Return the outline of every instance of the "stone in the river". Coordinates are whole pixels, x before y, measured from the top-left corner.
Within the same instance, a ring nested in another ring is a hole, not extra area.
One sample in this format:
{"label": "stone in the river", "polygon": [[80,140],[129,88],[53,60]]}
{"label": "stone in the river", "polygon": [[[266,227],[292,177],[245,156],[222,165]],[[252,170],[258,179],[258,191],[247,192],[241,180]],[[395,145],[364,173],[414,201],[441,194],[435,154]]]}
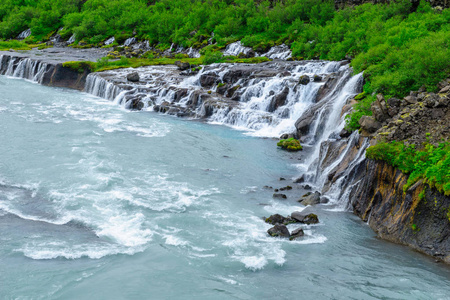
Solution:
{"label": "stone in the river", "polygon": [[285,225],[275,225],[275,226],[271,228],[267,231],[270,236],[275,237],[279,237],[277,236],[284,237],[290,237],[290,235],[289,231]]}
{"label": "stone in the river", "polygon": [[127,75],[127,80],[133,82],[139,82],[140,80],[140,78],[138,72],[132,72]]}
{"label": "stone in the river", "polygon": [[311,190],[312,188],[310,185],[306,184],[302,187],[306,190]]}
{"label": "stone in the river", "polygon": [[291,214],[291,218],[301,223],[310,224],[315,224],[319,223],[319,221],[317,215],[312,213],[306,213],[300,212],[296,211],[298,212],[294,212]]}
{"label": "stone in the river", "polygon": [[280,224],[284,224],[286,220],[287,219],[283,216],[279,214],[275,214],[265,219],[265,222],[273,225]]}
{"label": "stone in the river", "polygon": [[287,199],[287,196],[284,194],[278,193],[274,193],[273,196],[273,198],[282,199]]}
{"label": "stone in the river", "polygon": [[300,84],[305,85],[309,84],[310,83],[310,79],[309,76],[305,75],[301,75],[303,76],[300,76],[299,81]]}
{"label": "stone in the river", "polygon": [[316,191],[316,192],[310,194],[306,196],[302,199],[299,202],[304,205],[315,205],[320,203],[320,198],[321,194],[320,193]]}
{"label": "stone in the river", "polygon": [[303,174],[302,176],[294,180],[294,183],[303,183],[305,181],[304,176]]}
{"label": "stone in the river", "polygon": [[291,190],[292,188],[292,186],[285,186],[287,187],[283,187],[279,189],[280,191]]}
{"label": "stone in the river", "polygon": [[298,228],[292,231],[289,239],[292,240],[294,240],[300,237],[304,236],[304,232],[302,228]]}
{"label": "stone in the river", "polygon": [[182,71],[187,70],[190,68],[190,64],[187,62],[175,61],[174,63],[178,68],[178,69]]}
{"label": "stone in the river", "polygon": [[320,202],[321,204],[325,204],[329,202],[329,198],[327,197],[322,196],[321,198],[320,196]]}

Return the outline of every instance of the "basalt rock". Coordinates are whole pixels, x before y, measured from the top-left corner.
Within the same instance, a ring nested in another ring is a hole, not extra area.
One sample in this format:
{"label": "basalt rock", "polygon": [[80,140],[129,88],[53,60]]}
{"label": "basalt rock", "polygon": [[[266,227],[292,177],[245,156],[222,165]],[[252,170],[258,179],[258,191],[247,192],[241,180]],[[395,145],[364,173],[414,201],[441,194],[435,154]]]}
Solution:
{"label": "basalt rock", "polygon": [[321,194],[320,193],[316,191],[316,192],[310,194],[304,197],[300,200],[299,201],[301,204],[306,206],[309,205],[315,205],[320,203],[320,198]]}
{"label": "basalt rock", "polygon": [[293,230],[290,235],[289,240],[294,240],[304,236],[304,232],[302,228],[298,228],[294,230]]}
{"label": "basalt rock", "polygon": [[364,170],[356,180],[362,180],[350,194],[350,200],[355,214],[368,223],[371,228],[382,238],[397,243],[407,245],[419,251],[450,263],[450,221],[448,215],[450,208],[450,197],[444,195],[421,181],[416,183],[404,192],[403,187],[408,179],[407,175],[383,162],[367,160],[363,166]]}
{"label": "basalt rock", "polygon": [[319,223],[319,220],[316,214],[310,213],[298,212],[294,212],[291,214],[291,218],[301,223],[310,224],[315,224]]}
{"label": "basalt rock", "polygon": [[290,236],[290,235],[289,231],[285,225],[275,225],[275,226],[271,228],[267,231],[270,236],[275,237],[285,237],[289,238]]}
{"label": "basalt rock", "polygon": [[284,194],[278,193],[274,193],[273,196],[273,198],[280,199],[287,199],[287,196]]}
{"label": "basalt rock", "polygon": [[127,74],[127,80],[133,82],[139,82],[140,80],[139,73],[137,72],[134,72]]}

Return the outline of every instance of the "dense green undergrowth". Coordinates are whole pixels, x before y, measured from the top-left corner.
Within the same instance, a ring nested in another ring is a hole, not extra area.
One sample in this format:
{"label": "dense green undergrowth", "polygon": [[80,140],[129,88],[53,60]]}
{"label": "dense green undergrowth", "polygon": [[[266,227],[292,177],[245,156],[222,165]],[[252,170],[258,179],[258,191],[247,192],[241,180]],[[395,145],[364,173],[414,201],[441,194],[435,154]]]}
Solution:
{"label": "dense green undergrowth", "polygon": [[438,190],[446,195],[450,195],[450,142],[442,143],[437,146],[426,143],[423,148],[419,150],[413,145],[406,146],[401,142],[393,142],[389,143],[378,143],[377,145],[369,147],[366,152],[366,158],[385,161],[390,165],[399,169],[403,172],[409,175],[408,180],[404,188],[404,192],[421,178],[432,187],[436,187]]}
{"label": "dense green undergrowth", "polygon": [[[349,119],[351,129],[359,128],[357,121],[361,115],[369,113],[367,109],[375,93],[382,93],[387,97],[402,97],[424,85],[428,91],[435,91],[437,82],[450,75],[450,9],[435,9],[423,0],[417,8],[408,0],[392,1],[388,4],[365,4],[336,11],[332,0],[274,0],[270,1],[254,0],[190,0],[37,0],[2,0],[0,4],[0,39],[14,38],[23,30],[31,28],[32,35],[25,42],[32,43],[44,41],[57,32],[66,40],[75,33],[77,43],[100,46],[107,38],[114,36],[118,45],[131,35],[147,41],[161,49],[166,49],[173,43],[186,47],[204,48],[203,53],[211,52],[218,56],[217,50],[237,40],[259,52],[266,51],[272,46],[284,43],[290,46],[296,59],[316,59],[339,60],[352,57],[352,65],[356,73],[364,71],[365,82],[364,91],[369,97],[364,98]],[[212,61],[218,61],[218,57],[211,57]]]}

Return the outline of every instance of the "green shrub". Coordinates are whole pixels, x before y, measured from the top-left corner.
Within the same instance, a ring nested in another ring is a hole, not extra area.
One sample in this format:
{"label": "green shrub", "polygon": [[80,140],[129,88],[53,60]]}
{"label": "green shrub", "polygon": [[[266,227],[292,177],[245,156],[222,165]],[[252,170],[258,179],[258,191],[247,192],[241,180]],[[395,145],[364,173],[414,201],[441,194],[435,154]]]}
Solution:
{"label": "green shrub", "polygon": [[406,146],[400,142],[392,142],[390,143],[380,143],[374,146],[369,147],[366,151],[366,157],[375,160],[381,160],[386,162],[390,165],[399,169],[403,172],[409,175],[408,180],[404,187],[404,192],[417,181],[423,179],[430,185],[446,195],[450,195],[450,143],[448,142],[439,144],[437,147],[430,144],[425,144],[423,149],[417,150],[415,145]]}
{"label": "green shrub", "polygon": [[298,139],[290,138],[288,139],[284,139],[280,140],[277,144],[277,146],[289,151],[298,151],[302,150],[302,147]]}
{"label": "green shrub", "polygon": [[213,52],[207,52],[203,58],[202,60],[202,64],[206,65],[223,62],[223,53],[219,51],[215,51]]}

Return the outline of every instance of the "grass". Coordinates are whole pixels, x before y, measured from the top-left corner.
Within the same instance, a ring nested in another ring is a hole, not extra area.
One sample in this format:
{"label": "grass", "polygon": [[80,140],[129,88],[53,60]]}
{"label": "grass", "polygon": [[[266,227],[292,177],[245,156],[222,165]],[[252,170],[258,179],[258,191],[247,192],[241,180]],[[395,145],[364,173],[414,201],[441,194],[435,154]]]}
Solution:
{"label": "grass", "polygon": [[[105,57],[96,62],[84,61],[70,61],[63,64],[64,67],[68,67],[79,72],[83,72],[86,67],[92,72],[97,72],[122,68],[133,68],[156,65],[172,65],[177,61],[186,62],[192,65],[199,65],[204,64],[204,57],[196,58],[165,58],[167,57],[159,58],[130,58],[122,57],[117,60],[111,60]],[[258,63],[270,60],[264,57],[244,58],[240,58],[232,56],[225,56],[218,61],[210,62],[212,63],[216,62],[227,63]]]}
{"label": "grass", "polygon": [[0,39],[0,50],[3,51],[12,49],[15,50],[31,50],[31,49],[39,46],[40,45],[34,44],[28,44],[23,41],[14,40],[6,41],[1,41]]}

